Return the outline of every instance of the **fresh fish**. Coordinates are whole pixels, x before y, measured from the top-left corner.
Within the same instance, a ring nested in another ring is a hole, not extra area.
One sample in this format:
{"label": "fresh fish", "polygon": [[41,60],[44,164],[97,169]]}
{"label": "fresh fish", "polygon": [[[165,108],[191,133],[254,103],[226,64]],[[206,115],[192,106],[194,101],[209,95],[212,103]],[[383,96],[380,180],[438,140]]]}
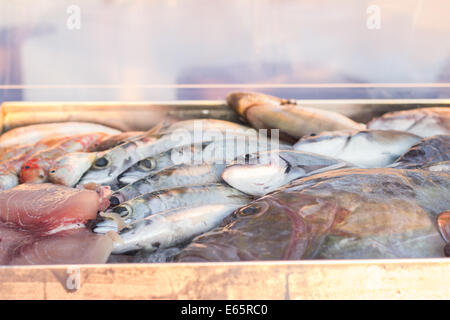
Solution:
{"label": "fresh fish", "polygon": [[141,131],[128,131],[130,132],[125,132],[109,136],[102,140],[98,142],[98,143],[95,148],[95,151],[104,151],[116,147],[116,146],[137,138],[144,135],[145,132]]}
{"label": "fresh fish", "polygon": [[32,148],[29,149],[25,152],[7,160],[1,163],[0,164],[0,190],[6,190],[14,187],[19,184],[19,179],[18,175],[23,163],[30,157],[34,154],[43,150],[45,150],[59,142],[63,141],[68,138],[62,138],[60,139],[44,139],[35,144]]}
{"label": "fresh fish", "polygon": [[53,183],[73,187],[79,182],[82,176],[93,164],[97,158],[97,152],[73,152],[62,156],[56,159],[53,165],[50,167],[48,175],[49,181]]}
{"label": "fresh fish", "polygon": [[[145,194],[123,203],[106,212],[112,212],[117,214],[123,219],[125,224],[130,224],[149,216],[167,210],[183,207],[191,207],[209,204],[219,204],[236,205],[241,206],[246,204],[250,201],[250,197],[230,187],[220,184],[207,184],[209,185],[192,186],[161,190]],[[109,220],[98,223],[94,231],[100,233],[104,233],[108,231],[116,231],[118,227],[116,221]]]}
{"label": "fresh fish", "polygon": [[179,121],[172,124],[166,128],[162,128],[159,132],[161,134],[167,134],[172,133],[178,130],[195,131],[193,130],[208,131],[212,131],[227,132],[238,134],[252,135],[256,133],[254,129],[247,126],[243,125],[233,122],[223,120],[213,119],[193,119],[189,120]]}
{"label": "fresh fish", "polygon": [[441,162],[450,160],[450,134],[445,135],[438,135],[426,138],[414,145],[404,154],[392,164],[392,167],[406,169],[410,169],[419,168]]}
{"label": "fresh fish", "polygon": [[286,260],[313,259],[350,259],[442,257],[445,243],[437,228],[436,217],[439,213],[450,208],[450,174],[423,170],[384,169],[343,169],[320,174],[298,180],[279,191],[265,196],[238,210],[225,220],[220,227],[197,237],[175,257],[175,261],[183,262],[196,261]]}
{"label": "fresh fish", "polygon": [[261,196],[277,189],[296,179],[327,171],[334,170],[346,167],[352,167],[353,165],[344,161],[320,155],[304,152],[292,150],[272,150],[272,151],[250,154],[244,156],[237,159],[235,163],[228,165],[222,174],[222,179],[231,186],[245,193],[256,196]]}
{"label": "fresh fish", "polygon": [[114,192],[109,200],[112,206],[116,206],[123,202],[130,200],[144,194],[164,189],[171,189],[176,187],[180,187],[192,185],[203,185],[221,182],[221,174],[225,168],[225,164],[211,164],[206,163],[198,165],[192,165],[184,164],[176,165],[157,171],[126,186]]}
{"label": "fresh fish", "polygon": [[413,145],[422,140],[418,136],[406,132],[396,131],[367,130],[361,131],[344,131],[324,132],[317,135],[301,138],[294,146],[295,150],[320,154],[350,162],[360,167],[367,168],[385,167],[391,164],[401,156]]}
{"label": "fresh fish", "polygon": [[149,135],[142,139],[131,141],[99,154],[97,159],[93,166],[82,178],[79,184],[89,183],[93,182],[101,184],[110,184],[115,182],[119,175],[141,160],[170,150],[176,148],[204,143],[210,141],[215,141],[235,135],[251,135],[256,136],[256,131],[247,131],[239,129],[222,131],[220,129],[209,131],[202,130],[202,120],[196,120],[193,132],[186,129],[173,130],[170,134],[160,135]]}
{"label": "fresh fish", "polygon": [[135,182],[152,174],[157,171],[168,168],[175,165],[191,162],[191,155],[198,150],[202,150],[201,143],[180,148],[174,148],[165,152],[160,153],[156,155],[148,157],[139,161],[119,176],[118,180],[121,185],[127,185]]}
{"label": "fresh fish", "polygon": [[21,183],[42,183],[48,181],[48,172],[54,163],[56,159],[62,155],[72,152],[83,151],[89,151],[93,149],[99,141],[105,137],[104,133],[98,132],[100,133],[94,133],[78,135],[67,139],[45,150],[39,152],[30,157],[22,166],[19,176]]}
{"label": "fresh fish", "polygon": [[113,239],[108,235],[101,235],[95,234],[85,229],[76,229],[63,231],[50,235],[37,235],[36,233],[0,226],[0,238],[5,239],[13,239],[7,244],[3,245],[3,240],[0,244],[0,265],[25,265],[68,264],[92,264],[105,263],[110,255],[113,245]]}
{"label": "fresh fish", "polygon": [[27,230],[31,230],[48,231],[56,229],[62,226],[83,224],[89,220],[96,218],[101,201],[99,194],[94,191],[77,189],[51,184],[46,183],[42,184],[22,184],[12,189],[0,192],[0,222],[16,225],[21,228]]}
{"label": "fresh fish", "polygon": [[391,130],[406,131],[422,137],[428,137],[436,135],[446,134],[450,134],[450,107],[434,107],[430,108],[422,108],[400,111],[396,111],[387,113],[378,118],[372,120],[367,124],[368,129],[375,130]]}
{"label": "fresh fish", "polygon": [[255,104],[251,105],[238,103],[231,106],[255,128],[276,129],[280,129],[280,137],[286,139],[298,139],[303,136],[324,131],[347,130],[360,130],[365,129],[365,125],[357,123],[341,114],[334,112],[311,108],[304,107],[294,104],[281,104],[277,105],[272,103]]}
{"label": "fresh fish", "polygon": [[[200,144],[189,145],[178,148],[174,148],[166,152],[141,160],[119,176],[118,181],[123,185],[130,184],[155,172],[174,165],[183,164],[200,165],[206,163],[219,163],[224,164],[232,161],[237,157],[250,152],[265,151],[272,148],[277,149],[281,145],[285,149],[289,149],[293,147],[285,144],[279,144],[277,140],[259,139],[253,136],[237,136],[232,139],[217,140]],[[271,144],[270,142],[276,142]]]}
{"label": "fresh fish", "polygon": [[117,134],[121,131],[97,124],[82,122],[62,122],[58,123],[40,124],[21,127],[10,130],[0,136],[0,148],[3,148],[15,145],[31,144],[46,138],[52,138],[65,137],[80,134],[87,134],[96,132],[100,132],[108,134]]}
{"label": "fresh fish", "polygon": [[118,254],[138,250],[154,251],[160,249],[171,247],[185,242],[194,237],[210,230],[217,226],[225,217],[229,215],[241,205],[233,204],[213,204],[194,207],[173,209],[150,216],[141,221],[137,227],[122,233],[121,236],[122,241],[114,244],[113,254]]}

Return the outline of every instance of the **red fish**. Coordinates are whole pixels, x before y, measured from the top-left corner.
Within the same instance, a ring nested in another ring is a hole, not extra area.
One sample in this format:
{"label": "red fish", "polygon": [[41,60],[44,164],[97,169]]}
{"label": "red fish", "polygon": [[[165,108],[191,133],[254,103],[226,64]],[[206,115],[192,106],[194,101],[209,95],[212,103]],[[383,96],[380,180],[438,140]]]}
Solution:
{"label": "red fish", "polygon": [[41,151],[33,155],[22,165],[19,176],[21,183],[41,183],[48,180],[48,171],[54,163],[57,158],[67,153],[85,151],[92,151],[106,135],[105,133],[99,132],[95,133],[77,135],[71,138],[64,140],[50,148]]}

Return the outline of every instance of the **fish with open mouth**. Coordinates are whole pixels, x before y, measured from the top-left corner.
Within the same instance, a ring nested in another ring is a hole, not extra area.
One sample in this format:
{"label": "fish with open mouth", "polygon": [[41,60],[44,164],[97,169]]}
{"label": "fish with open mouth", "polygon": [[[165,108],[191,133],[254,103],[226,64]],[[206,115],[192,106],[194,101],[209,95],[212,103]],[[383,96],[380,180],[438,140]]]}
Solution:
{"label": "fish with open mouth", "polygon": [[203,185],[222,182],[221,175],[225,168],[225,164],[216,164],[204,163],[199,165],[181,164],[172,166],[155,172],[132,183],[127,185],[120,189],[114,192],[109,200],[112,206],[116,206],[123,202],[130,200],[144,194],[164,189],[171,189],[176,187],[180,187],[192,185]]}
{"label": "fish with open mouth", "polygon": [[[243,130],[241,126],[230,123],[229,128],[224,131],[226,121],[220,122],[222,124],[214,130],[202,130],[202,123],[206,123],[206,127],[210,125],[210,121],[195,120],[190,120],[184,129],[178,122],[179,129],[171,129],[169,134],[155,135],[148,134],[144,138],[127,142],[112,149],[99,154],[91,169],[83,176],[79,183],[81,185],[87,183],[110,184],[115,183],[119,175],[131,167],[136,163],[147,158],[176,148],[220,140],[234,135],[238,136],[242,135],[247,136],[256,136],[256,130]],[[193,131],[188,130],[192,123]]]}
{"label": "fish with open mouth", "polygon": [[[129,225],[137,221],[166,210],[182,207],[190,207],[209,204],[222,204],[242,206],[251,201],[251,197],[231,187],[221,184],[210,184],[206,185],[201,185],[181,187],[166,189],[144,194],[140,196],[122,203],[119,205],[105,212],[102,216],[107,216],[112,213],[118,214],[125,224]],[[115,220],[106,220],[97,224],[94,231],[98,233],[105,233],[108,231],[117,231],[119,226]]]}
{"label": "fish with open mouth", "polygon": [[[324,131],[347,130],[360,130],[365,129],[365,125],[358,123],[343,115],[335,112],[300,106],[291,102],[289,104],[282,100],[279,104],[273,103],[263,103],[251,104],[246,102],[242,102],[231,93],[227,98],[231,107],[249,122],[254,128],[263,129],[280,129],[280,137],[288,141],[293,139],[297,140],[303,136]],[[238,93],[241,97],[243,93]]]}
{"label": "fish with open mouth", "polygon": [[373,130],[391,130],[406,131],[417,135],[421,137],[428,137],[436,135],[446,134],[450,134],[450,107],[433,107],[429,108],[421,108],[408,110],[389,112],[378,118],[373,119],[367,124],[367,128]]}
{"label": "fish with open mouth", "polygon": [[450,160],[450,134],[445,135],[438,135],[425,138],[413,146],[391,165],[392,167],[406,169],[410,169],[419,168],[441,162]]}
{"label": "fish with open mouth", "polygon": [[247,194],[257,196],[261,196],[276,190],[294,180],[297,179],[319,173],[346,167],[354,167],[353,164],[333,158],[311,153],[292,150],[271,150],[271,151],[249,154],[240,157],[233,163],[228,165],[222,174],[222,179],[231,186]]}
{"label": "fish with open mouth", "polygon": [[391,164],[406,152],[413,145],[422,140],[422,138],[411,133],[399,131],[367,130],[360,131],[345,131],[323,132],[319,134],[302,138],[294,146],[295,150],[320,154],[350,162],[357,166],[364,168],[368,168],[385,167]]}
{"label": "fish with open mouth", "polygon": [[206,261],[286,260],[313,259],[353,259],[442,257],[445,243],[439,232],[436,221],[437,215],[450,207],[450,173],[423,170],[407,170],[387,168],[377,169],[341,169],[320,174],[297,180],[281,190],[265,196],[236,211],[224,220],[221,226],[197,237],[174,258],[176,262]]}

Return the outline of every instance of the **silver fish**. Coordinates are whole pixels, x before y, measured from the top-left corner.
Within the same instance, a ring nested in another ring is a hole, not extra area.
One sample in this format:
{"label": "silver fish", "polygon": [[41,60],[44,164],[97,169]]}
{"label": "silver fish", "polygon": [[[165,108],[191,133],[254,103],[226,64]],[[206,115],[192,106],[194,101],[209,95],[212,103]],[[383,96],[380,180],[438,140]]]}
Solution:
{"label": "silver fish", "polygon": [[[180,148],[175,148],[141,160],[124,172],[118,177],[118,180],[121,185],[127,185],[135,182],[152,174],[157,171],[179,164],[190,163],[192,159],[191,155],[199,150],[203,150],[201,144],[195,144]],[[189,147],[189,151],[185,149]]]}
{"label": "silver fish", "polygon": [[[220,184],[207,184],[209,185],[181,187],[170,189],[161,190],[145,194],[123,203],[106,212],[117,213],[123,220],[125,224],[129,224],[154,214],[167,210],[182,207],[191,207],[200,205],[213,204],[244,205],[250,201],[250,197],[233,188]],[[94,231],[100,233],[105,233],[111,230],[118,230],[117,222],[110,220],[98,223]]]}
{"label": "silver fish", "polygon": [[231,130],[223,131],[222,127],[216,130],[207,131],[202,129],[202,120],[196,120],[194,130],[190,131],[186,129],[178,129],[173,131],[169,134],[155,136],[150,135],[140,140],[131,141],[105,152],[100,154],[93,166],[82,178],[79,184],[84,184],[93,182],[100,184],[110,184],[115,182],[118,176],[139,161],[144,159],[176,148],[225,139],[230,136],[248,135],[252,136],[256,136],[256,130],[241,130],[243,128],[231,126]]}
{"label": "silver fish", "polygon": [[406,131],[422,137],[428,137],[441,134],[450,134],[450,107],[434,107],[432,108],[422,108],[400,111],[390,112],[372,120],[368,123],[367,128],[373,130],[393,130]]}
{"label": "silver fish", "polygon": [[296,179],[327,171],[334,170],[346,167],[353,167],[353,165],[344,161],[320,155],[304,152],[292,150],[273,150],[270,151],[246,155],[237,159],[236,163],[228,165],[222,174],[222,179],[233,187],[245,193],[256,196],[261,196],[278,189],[283,186]]}
{"label": "silver fish", "polygon": [[347,161],[359,167],[368,168],[385,167],[391,164],[407,151],[410,147],[422,139],[418,136],[407,132],[395,131],[371,130],[365,130],[361,131],[344,131],[324,132],[317,135],[301,138],[294,146],[295,150],[315,153]]}
{"label": "silver fish", "polygon": [[203,163],[205,164],[195,165],[184,164],[176,165],[157,171],[126,186],[114,192],[109,200],[112,206],[116,206],[123,202],[133,199],[143,194],[165,189],[193,185],[203,185],[221,182],[221,174],[225,168],[225,164],[213,164]]}
{"label": "silver fish", "polygon": [[240,207],[240,205],[224,204],[212,204],[195,207],[173,209],[150,216],[139,222],[136,227],[121,233],[121,237],[122,241],[114,243],[113,253],[118,254],[138,250],[154,251],[158,249],[167,248],[183,243],[196,236],[212,229],[218,225],[224,218]]}

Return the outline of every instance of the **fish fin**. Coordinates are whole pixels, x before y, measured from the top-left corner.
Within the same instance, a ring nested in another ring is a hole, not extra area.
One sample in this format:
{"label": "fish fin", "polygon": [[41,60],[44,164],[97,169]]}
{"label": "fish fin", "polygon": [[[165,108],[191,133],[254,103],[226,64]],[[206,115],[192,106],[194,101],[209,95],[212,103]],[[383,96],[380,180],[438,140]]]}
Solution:
{"label": "fish fin", "polygon": [[440,233],[443,238],[449,245],[450,241],[450,210],[440,213],[437,217],[437,223],[438,229]]}

